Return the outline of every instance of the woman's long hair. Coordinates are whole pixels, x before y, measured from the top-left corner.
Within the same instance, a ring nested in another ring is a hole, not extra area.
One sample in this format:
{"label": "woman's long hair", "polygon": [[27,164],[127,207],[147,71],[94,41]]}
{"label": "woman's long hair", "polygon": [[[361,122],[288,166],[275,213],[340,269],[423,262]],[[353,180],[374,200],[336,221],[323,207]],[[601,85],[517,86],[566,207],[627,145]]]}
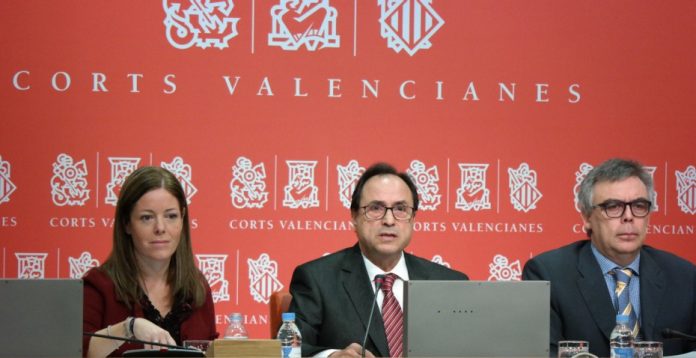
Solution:
{"label": "woman's long hair", "polygon": [[112,251],[101,268],[114,282],[117,296],[131,309],[134,303],[138,302],[144,293],[139,282],[141,276],[134,250],[133,237],[125,231],[129,223],[131,214],[138,200],[147,193],[156,189],[163,188],[177,199],[182,216],[183,224],[180,241],[169,263],[167,282],[172,289],[173,302],[186,302],[198,307],[204,303],[206,292],[204,283],[205,279],[196,266],[193,256],[190,234],[189,216],[186,197],[179,181],[174,175],[165,169],[153,166],[147,166],[135,170],[125,181],[120,192],[115,214]]}

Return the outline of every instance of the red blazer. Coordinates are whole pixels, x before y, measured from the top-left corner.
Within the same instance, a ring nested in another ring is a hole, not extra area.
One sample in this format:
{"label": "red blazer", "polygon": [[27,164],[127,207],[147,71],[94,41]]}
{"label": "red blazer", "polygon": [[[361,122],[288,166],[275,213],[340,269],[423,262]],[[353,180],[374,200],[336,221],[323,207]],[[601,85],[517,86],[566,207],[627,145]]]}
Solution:
{"label": "red blazer", "polygon": [[[143,317],[142,307],[138,304],[130,309],[121,301],[117,299],[114,284],[108,276],[96,267],[84,274],[83,332],[94,332],[122,321],[130,316],[137,317]],[[191,314],[181,325],[180,332],[182,341],[191,339],[212,340],[218,337],[216,330],[214,307],[210,288],[206,282],[206,298],[202,307],[194,308]],[[126,342],[109,356],[121,356],[125,351],[135,349],[142,349],[144,345]],[[86,356],[91,336],[83,336],[83,356]]]}

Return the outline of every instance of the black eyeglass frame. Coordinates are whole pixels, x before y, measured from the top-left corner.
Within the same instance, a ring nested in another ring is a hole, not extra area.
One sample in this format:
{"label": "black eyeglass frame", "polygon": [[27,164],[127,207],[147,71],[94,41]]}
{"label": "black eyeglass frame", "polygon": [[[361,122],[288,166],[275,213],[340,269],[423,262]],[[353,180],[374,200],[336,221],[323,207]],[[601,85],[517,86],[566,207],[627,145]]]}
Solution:
{"label": "black eyeglass frame", "polygon": [[[400,221],[410,221],[415,215],[416,211],[414,207],[404,204],[397,204],[390,207],[377,203],[371,203],[359,208],[363,210],[363,215],[367,220],[372,221],[383,220],[387,213],[390,209],[395,220]],[[369,217],[367,213],[368,213],[367,208],[371,206],[380,206],[383,210],[381,217],[375,218]],[[407,218],[400,218],[395,214],[394,209],[402,206],[405,208],[409,209],[408,216]]]}
{"label": "black eyeglass frame", "polygon": [[[639,198],[628,202],[623,201],[614,199],[610,199],[598,204],[592,206],[592,208],[601,208],[608,218],[621,218],[625,213],[626,207],[630,207],[631,213],[634,217],[643,218],[649,215],[651,211],[652,206],[652,202],[648,200],[643,198]],[[609,214],[608,208],[613,205],[617,205],[621,206],[621,213],[617,216]],[[637,204],[647,204],[647,209],[645,213],[641,215],[640,214],[636,214],[634,206]]]}

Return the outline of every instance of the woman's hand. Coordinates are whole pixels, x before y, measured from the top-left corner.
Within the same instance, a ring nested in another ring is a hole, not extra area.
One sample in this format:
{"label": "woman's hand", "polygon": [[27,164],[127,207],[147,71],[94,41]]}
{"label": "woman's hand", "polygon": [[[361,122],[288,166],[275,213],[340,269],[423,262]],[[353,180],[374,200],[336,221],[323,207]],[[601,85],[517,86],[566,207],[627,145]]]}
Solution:
{"label": "woman's hand", "polygon": [[[172,345],[177,345],[176,341],[171,336],[168,331],[161,328],[155,324],[144,318],[134,318],[133,327],[133,332],[136,339],[149,342]],[[145,349],[160,349],[163,347],[160,346],[145,344]]]}

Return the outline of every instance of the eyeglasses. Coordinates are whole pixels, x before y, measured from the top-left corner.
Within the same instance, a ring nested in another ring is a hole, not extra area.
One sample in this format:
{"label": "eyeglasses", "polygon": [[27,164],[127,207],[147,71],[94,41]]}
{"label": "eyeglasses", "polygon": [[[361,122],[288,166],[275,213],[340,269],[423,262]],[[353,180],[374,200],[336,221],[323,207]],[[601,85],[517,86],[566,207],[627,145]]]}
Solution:
{"label": "eyeglasses", "polygon": [[369,220],[380,220],[385,217],[388,210],[391,210],[393,217],[397,220],[405,221],[411,219],[414,213],[414,208],[409,206],[405,204],[397,204],[391,207],[386,206],[378,203],[372,203],[360,208],[364,210],[365,217]]}
{"label": "eyeglasses", "polygon": [[631,212],[633,216],[641,218],[646,216],[649,214],[652,203],[645,199],[638,199],[628,202],[610,199],[602,203],[593,206],[593,208],[601,208],[609,218],[619,218],[624,215],[626,207],[630,207]]}

